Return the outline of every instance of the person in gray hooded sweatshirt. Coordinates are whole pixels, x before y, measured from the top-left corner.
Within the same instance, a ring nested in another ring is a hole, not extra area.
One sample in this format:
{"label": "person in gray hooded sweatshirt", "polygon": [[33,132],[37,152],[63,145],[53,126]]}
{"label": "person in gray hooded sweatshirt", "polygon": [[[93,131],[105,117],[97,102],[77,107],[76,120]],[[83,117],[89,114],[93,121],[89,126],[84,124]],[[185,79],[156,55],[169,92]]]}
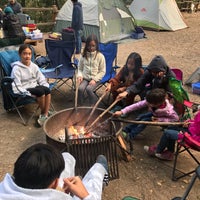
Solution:
{"label": "person in gray hooded sweatshirt", "polygon": [[37,121],[41,127],[50,114],[53,114],[49,111],[51,99],[51,95],[49,87],[49,85],[46,80],[44,76],[41,72],[38,66],[31,61],[32,53],[32,48],[27,44],[22,44],[19,49],[19,55],[21,59],[20,61],[17,61],[11,64],[12,68],[11,76],[14,80],[12,86],[14,93],[18,94],[22,94],[36,97],[37,101],[38,104],[41,110],[41,113]]}
{"label": "person in gray hooded sweatshirt", "polygon": [[169,78],[171,77],[175,77],[175,75],[171,69],[169,67],[164,59],[161,55],[156,55],[147,67],[143,75],[135,82],[123,92],[118,95],[117,99],[121,100],[119,99],[127,98],[125,97],[131,93],[138,94],[142,97],[142,100],[146,95],[147,90],[150,90],[154,88],[163,88],[170,96],[171,92],[169,86]]}

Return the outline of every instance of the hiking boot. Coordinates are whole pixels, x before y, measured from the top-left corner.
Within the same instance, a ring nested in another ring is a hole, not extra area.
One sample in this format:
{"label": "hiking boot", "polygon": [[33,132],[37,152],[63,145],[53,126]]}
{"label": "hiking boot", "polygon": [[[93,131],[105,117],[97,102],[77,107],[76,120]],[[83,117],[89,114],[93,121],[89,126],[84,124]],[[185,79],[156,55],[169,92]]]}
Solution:
{"label": "hiking boot", "polygon": [[108,163],[106,157],[103,155],[99,155],[97,158],[96,163],[98,163],[102,165],[105,169],[107,173],[105,173],[103,181],[103,186],[107,186],[109,182],[108,166]]}
{"label": "hiking boot", "polygon": [[151,146],[144,146],[144,149],[147,154],[151,156],[155,156],[156,151],[157,147],[157,145],[153,145]]}
{"label": "hiking boot", "polygon": [[166,160],[170,161],[173,160],[174,154],[174,153],[167,150],[163,151],[165,152],[160,153],[156,153],[155,156],[160,159],[162,160]]}
{"label": "hiking boot", "polygon": [[44,115],[40,115],[37,121],[40,126],[42,127],[44,123],[47,119],[48,117]]}

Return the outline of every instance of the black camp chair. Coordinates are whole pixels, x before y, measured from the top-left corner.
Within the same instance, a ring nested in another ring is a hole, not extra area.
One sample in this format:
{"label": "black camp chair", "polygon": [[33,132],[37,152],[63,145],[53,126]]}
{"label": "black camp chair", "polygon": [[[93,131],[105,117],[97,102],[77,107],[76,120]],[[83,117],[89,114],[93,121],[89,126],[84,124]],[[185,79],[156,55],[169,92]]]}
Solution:
{"label": "black camp chair", "polygon": [[195,174],[193,175],[191,180],[187,188],[182,197],[176,197],[171,200],[186,200],[187,196],[188,198],[189,193],[191,190],[197,178],[200,179],[200,166],[198,166],[195,171]]}

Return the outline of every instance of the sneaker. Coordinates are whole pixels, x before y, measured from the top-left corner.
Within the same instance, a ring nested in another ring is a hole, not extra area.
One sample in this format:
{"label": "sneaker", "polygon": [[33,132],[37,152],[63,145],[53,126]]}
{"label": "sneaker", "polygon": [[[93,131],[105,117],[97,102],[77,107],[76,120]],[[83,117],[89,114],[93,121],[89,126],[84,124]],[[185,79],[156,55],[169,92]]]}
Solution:
{"label": "sneaker", "polygon": [[44,115],[40,115],[37,121],[40,126],[43,126],[44,122],[46,121],[48,117]]}
{"label": "sneaker", "polygon": [[156,151],[157,147],[157,145],[153,145],[151,146],[144,146],[144,149],[147,154],[151,156],[155,156]]}
{"label": "sneaker", "polygon": [[166,160],[170,161],[173,160],[174,155],[175,154],[167,150],[163,151],[165,152],[160,153],[156,153],[155,156],[160,159],[162,160]]}
{"label": "sneaker", "polygon": [[97,158],[96,163],[100,163],[102,166],[103,164],[103,166],[106,170],[108,173],[108,163],[106,157],[103,155],[99,155]]}
{"label": "sneaker", "polygon": [[124,131],[121,132],[122,137],[127,141],[125,142],[130,142],[130,137],[128,133]]}
{"label": "sneaker", "polygon": [[107,186],[109,182],[108,166],[108,163],[106,157],[103,155],[99,155],[97,158],[96,163],[100,163],[106,170],[107,172],[104,176],[103,182],[103,186]]}
{"label": "sneaker", "polygon": [[50,110],[48,112],[48,117],[49,117],[57,112]]}

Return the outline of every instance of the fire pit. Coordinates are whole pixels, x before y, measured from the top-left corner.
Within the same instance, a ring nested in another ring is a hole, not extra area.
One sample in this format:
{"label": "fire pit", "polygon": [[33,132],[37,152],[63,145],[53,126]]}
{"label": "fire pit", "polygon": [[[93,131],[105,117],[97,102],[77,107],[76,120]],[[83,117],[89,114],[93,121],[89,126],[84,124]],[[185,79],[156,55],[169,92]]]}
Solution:
{"label": "fire pit", "polygon": [[[47,143],[52,145],[59,149],[62,152],[69,152],[75,157],[76,161],[76,174],[84,176],[88,170],[95,162],[96,158],[99,154],[103,154],[107,157],[109,166],[109,174],[111,179],[119,178],[117,158],[116,137],[122,129],[122,124],[119,122],[114,122],[108,119],[113,115],[108,112],[102,117],[94,127],[85,134],[85,128],[87,131],[87,127],[84,127],[86,121],[92,109],[91,107],[78,107],[76,111],[74,108],[67,109],[60,111],[53,115],[45,122],[44,126],[44,130],[46,134],[46,139]],[[104,110],[99,108],[97,108],[93,114],[88,124],[92,123]]]}

